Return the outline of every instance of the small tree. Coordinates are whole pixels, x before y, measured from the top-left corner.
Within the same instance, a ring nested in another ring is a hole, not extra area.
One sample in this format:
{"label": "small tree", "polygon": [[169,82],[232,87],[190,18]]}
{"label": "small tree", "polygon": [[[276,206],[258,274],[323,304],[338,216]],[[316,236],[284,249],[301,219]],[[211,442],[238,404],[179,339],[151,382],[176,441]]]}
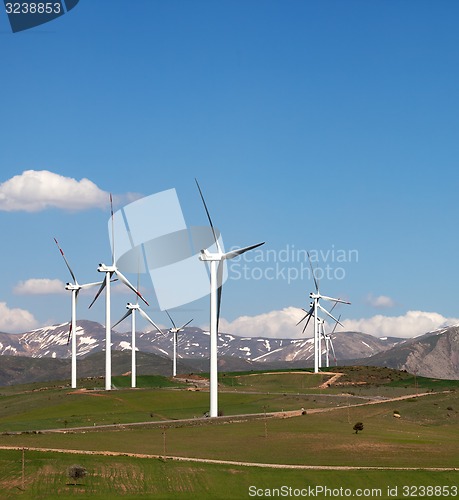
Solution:
{"label": "small tree", "polygon": [[360,431],[363,431],[364,427],[363,423],[362,422],[358,422],[354,425],[353,430],[354,430],[356,434]]}
{"label": "small tree", "polygon": [[73,465],[69,467],[68,471],[68,475],[70,479],[73,479],[73,484],[76,485],[78,479],[81,479],[86,476],[87,472],[87,470],[83,467],[79,465]]}

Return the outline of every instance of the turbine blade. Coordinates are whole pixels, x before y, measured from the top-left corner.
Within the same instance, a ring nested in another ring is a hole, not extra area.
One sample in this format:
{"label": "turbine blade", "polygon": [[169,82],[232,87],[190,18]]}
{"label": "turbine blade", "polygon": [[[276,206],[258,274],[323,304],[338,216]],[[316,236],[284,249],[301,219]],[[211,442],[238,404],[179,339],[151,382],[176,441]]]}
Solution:
{"label": "turbine blade", "polygon": [[183,330],[185,327],[193,321],[193,319],[190,320],[180,327],[178,330],[179,331]]}
{"label": "turbine blade", "polygon": [[[294,326],[297,326],[303,321],[311,314],[312,314],[313,310],[313,308],[311,308],[301,320],[297,322],[298,323]],[[302,310],[306,312],[306,310],[304,309]]]}
{"label": "turbine blade", "polygon": [[217,291],[217,334],[218,334],[221,303],[222,289],[223,267],[223,260],[220,260],[218,264],[217,271],[217,285],[219,285]]}
{"label": "turbine blade", "polygon": [[[140,290],[140,263],[138,260],[138,265],[137,282],[137,290]],[[136,304],[138,304],[138,295],[136,299]]]}
{"label": "turbine blade", "polygon": [[302,333],[304,333],[309,323],[309,322],[313,316],[313,314],[311,313],[308,318],[306,323],[302,331]]}
{"label": "turbine blade", "polygon": [[223,258],[226,259],[231,259],[244,253],[248,251],[258,247],[266,243],[262,242],[257,244],[245,247],[233,251],[227,252],[229,253],[224,254]]}
{"label": "turbine blade", "polygon": [[71,342],[70,341],[72,330],[72,321],[70,321],[69,324],[69,332],[68,336],[67,345]]}
{"label": "turbine blade", "polygon": [[131,310],[128,310],[126,314],[117,322],[111,327],[114,328],[125,319],[131,314],[132,314],[133,310],[134,309],[129,309]]}
{"label": "turbine blade", "polygon": [[80,289],[86,289],[95,286],[100,286],[105,281],[98,281],[100,282],[95,282],[79,285]]}
{"label": "turbine blade", "polygon": [[101,284],[101,285],[96,295],[91,303],[88,308],[90,309],[102,292],[106,285],[105,279]]}
{"label": "turbine blade", "polygon": [[120,280],[122,282],[135,293],[140,298],[141,298],[144,303],[148,306],[149,306],[149,304],[144,298],[141,294],[129,281],[117,268],[115,268],[115,272],[118,277]]}
{"label": "turbine blade", "polygon": [[114,266],[116,262],[115,251],[115,244],[114,225],[114,217],[113,206],[112,193],[110,193],[110,205],[111,215],[112,235],[112,263]]}
{"label": "turbine blade", "polygon": [[333,344],[331,337],[330,336],[330,341],[329,339],[331,349],[333,354],[333,357],[336,365],[337,360]]}
{"label": "turbine blade", "polygon": [[338,319],[337,319],[332,315],[324,308],[318,302],[318,307],[326,314],[337,323],[341,325],[339,326],[343,326],[339,321]]}
{"label": "turbine blade", "polygon": [[75,284],[77,283],[76,277],[75,276],[67,260],[63,251],[59,245],[59,244],[56,238],[54,238],[54,240],[63,258],[68,269]]}
{"label": "turbine blade", "polygon": [[165,311],[169,318],[174,328],[176,328],[176,326],[172,318],[166,309]]}
{"label": "turbine blade", "polygon": [[317,292],[319,291],[319,287],[318,282],[315,276],[315,271],[313,268],[309,252],[308,250],[307,253],[308,259],[312,274],[315,285],[316,291]]}
{"label": "turbine blade", "polygon": [[218,252],[221,252],[220,246],[218,242],[218,240],[210,215],[209,211],[206,204],[205,200],[198,182],[196,178],[195,177],[195,181],[197,186],[205,209],[214,238],[217,248]]}
{"label": "turbine blade", "polygon": [[321,299],[332,301],[336,303],[341,303],[349,305],[351,305],[351,303],[347,301],[343,300],[339,298],[338,299],[327,296],[325,296],[321,295],[320,298],[323,298]]}
{"label": "turbine blade", "polygon": [[[333,329],[331,333],[332,334],[334,333],[338,324],[338,322],[335,322],[334,328]],[[338,321],[340,320],[341,316],[340,314],[338,317]]]}
{"label": "turbine blade", "polygon": [[167,337],[162,331],[147,314],[140,308],[138,310],[142,317],[148,321],[156,330],[164,336]]}

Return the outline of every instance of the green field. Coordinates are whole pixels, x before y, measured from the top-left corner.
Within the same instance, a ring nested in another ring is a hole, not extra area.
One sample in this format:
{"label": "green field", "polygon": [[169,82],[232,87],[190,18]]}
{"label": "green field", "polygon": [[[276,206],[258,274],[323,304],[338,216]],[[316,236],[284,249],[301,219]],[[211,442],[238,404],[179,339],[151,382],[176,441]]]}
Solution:
{"label": "green field", "polygon": [[[224,419],[208,419],[202,416],[209,404],[209,392],[179,389],[177,384],[161,377],[144,378],[141,389],[124,389],[109,392],[89,390],[79,393],[58,385],[41,390],[37,386],[15,387],[0,391],[0,446],[19,448],[15,450],[0,450],[0,498],[112,498],[116,495],[125,498],[256,498],[267,489],[284,487],[299,488],[319,487],[356,489],[361,488],[379,489],[377,498],[415,498],[403,494],[402,486],[436,486],[426,498],[438,498],[438,487],[459,485],[459,463],[459,391],[455,391],[456,384],[423,379],[417,386],[418,392],[429,392],[427,396],[355,406],[367,402],[370,393],[376,391],[394,397],[409,392],[411,379],[405,375],[388,377],[382,371],[380,379],[364,388],[359,380],[356,386],[317,388],[328,377],[292,372],[271,374],[249,373],[241,375],[226,374],[225,379],[234,381],[222,386],[219,401],[223,416],[261,413],[261,419],[229,423]],[[77,486],[71,485],[66,473],[68,467],[76,463],[85,467],[89,474]],[[95,455],[32,451],[28,448],[93,451]],[[231,463],[213,463],[171,460],[159,457],[179,457],[191,459],[218,460]],[[270,412],[296,410],[298,415],[290,418],[272,418]],[[281,468],[253,467],[236,463],[282,464]],[[103,456],[103,452],[147,455],[151,457]],[[364,470],[322,470],[326,466],[360,468]],[[356,435],[352,426],[358,421],[364,422],[364,430]],[[319,467],[319,469],[287,469],[286,465]],[[399,488],[398,496],[388,495],[387,487]],[[193,425],[175,420],[195,417]],[[22,474],[22,448],[25,448],[24,478]],[[114,429],[98,428],[103,424],[117,424]],[[148,422],[142,426],[129,427],[132,422]],[[422,470],[389,470],[393,468],[418,468]],[[88,425],[84,432],[70,429]],[[368,396],[358,398],[356,393],[366,391]],[[46,433],[46,429],[58,429],[63,432]]]}
{"label": "green field", "polygon": [[[176,498],[191,499],[199,498],[220,499],[234,499],[251,498],[250,488],[259,490],[289,488],[302,490],[318,487],[341,488],[353,491],[368,489],[380,494],[377,498],[407,498],[403,496],[387,496],[387,490],[397,488],[401,494],[403,487],[426,485],[451,488],[457,484],[457,472],[395,471],[380,471],[364,470],[350,471],[275,469],[230,465],[184,462],[160,459],[142,459],[129,457],[75,456],[53,453],[25,452],[24,481],[22,477],[22,453],[18,451],[0,451],[0,479],[2,499],[19,498],[38,500],[63,498],[82,499],[90,498],[111,500],[120,496],[126,499],[149,498],[172,499]],[[76,463],[88,469],[88,475],[73,485],[66,474],[68,467]],[[325,499],[324,495],[316,496]]]}

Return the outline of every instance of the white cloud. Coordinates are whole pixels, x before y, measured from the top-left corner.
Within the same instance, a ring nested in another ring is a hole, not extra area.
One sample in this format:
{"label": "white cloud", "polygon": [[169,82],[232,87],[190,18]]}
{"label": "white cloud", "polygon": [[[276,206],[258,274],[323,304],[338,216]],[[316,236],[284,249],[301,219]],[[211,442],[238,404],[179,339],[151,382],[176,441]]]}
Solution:
{"label": "white cloud", "polygon": [[370,305],[375,308],[379,308],[381,309],[394,307],[396,305],[395,301],[391,298],[385,295],[375,296],[373,294],[369,294],[366,298],[366,302]]}
{"label": "white cloud", "polygon": [[[376,315],[370,318],[356,319],[341,319],[345,329],[339,327],[339,331],[358,331],[379,337],[392,336],[406,338],[414,337],[442,327],[459,323],[459,318],[447,318],[438,313],[418,311],[409,311],[398,317],[392,316]],[[280,338],[300,338],[311,337],[313,333],[311,321],[306,332],[302,333],[304,322],[297,326],[297,322],[306,314],[303,310],[295,307],[289,307],[282,310],[273,311],[255,316],[242,316],[230,322],[221,318],[219,330],[225,333],[230,333],[238,336]]]}
{"label": "white cloud", "polygon": [[379,337],[391,336],[409,338],[424,334],[430,331],[450,325],[459,323],[459,318],[447,318],[435,312],[413,311],[407,311],[403,316],[392,316],[376,315],[372,317],[354,320],[348,319],[342,321],[347,331],[357,331],[370,334]]}
{"label": "white cloud", "polygon": [[21,281],[14,287],[13,292],[18,295],[36,295],[55,294],[59,294],[65,292],[65,284],[61,281],[57,279],[40,279],[36,278],[34,279],[29,279],[25,281]]}
{"label": "white cloud", "polygon": [[5,302],[0,302],[0,330],[6,332],[23,332],[38,327],[38,322],[31,313],[25,310],[17,308],[9,309]]}
{"label": "white cloud", "polygon": [[273,311],[255,316],[242,316],[231,322],[221,319],[219,329],[222,332],[229,333],[241,336],[254,337],[287,338],[294,338],[306,336],[302,334],[302,326],[297,324],[305,314],[304,310],[294,307],[288,307],[281,310]]}
{"label": "white cloud", "polygon": [[79,181],[75,179],[67,177],[45,170],[40,171],[28,170],[0,184],[0,211],[18,211],[37,212],[51,207],[74,211],[92,208],[106,208],[108,203],[108,194],[95,185],[92,181],[84,178]]}

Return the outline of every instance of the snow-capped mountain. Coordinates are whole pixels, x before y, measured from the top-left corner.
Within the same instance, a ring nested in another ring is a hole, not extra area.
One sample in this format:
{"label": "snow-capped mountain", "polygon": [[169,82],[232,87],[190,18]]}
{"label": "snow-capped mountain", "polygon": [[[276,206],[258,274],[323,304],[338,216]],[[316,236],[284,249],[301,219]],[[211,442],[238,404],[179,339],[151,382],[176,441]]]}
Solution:
{"label": "snow-capped mountain", "polygon": [[[304,361],[306,366],[313,361],[313,340],[309,338],[299,339],[284,339],[259,337],[253,338],[220,333],[218,340],[218,351],[220,356],[235,357],[249,361],[264,362],[295,361]],[[49,357],[63,359],[70,357],[69,332],[68,322],[33,330],[25,333],[16,335],[0,333],[0,355],[27,356],[37,358]],[[390,339],[382,340],[369,335],[353,332],[333,333],[332,338],[337,360],[342,360],[368,357],[391,348],[401,339]],[[185,359],[190,358],[209,358],[210,338],[209,333],[194,327],[188,327],[179,334],[178,349],[178,357]],[[101,324],[84,320],[78,321],[76,331],[78,356],[82,357],[105,349],[105,329]],[[156,354],[166,357],[172,357],[173,341],[171,334],[162,335],[154,331],[149,332],[136,332],[136,346],[139,351]],[[112,331],[112,350],[131,350],[131,333]]]}
{"label": "snow-capped mountain", "polygon": [[[405,370],[425,376],[459,380],[459,325],[433,331],[412,339],[403,339],[395,337],[380,338],[357,332],[339,332],[332,335],[336,359],[330,359],[330,366],[349,364],[383,366]],[[218,350],[221,369],[237,370],[236,366],[243,366],[247,369],[261,369],[265,366],[311,367],[313,363],[313,339],[284,339],[260,337],[253,338],[220,333],[218,339]],[[69,325],[65,323],[37,329],[21,334],[0,333],[0,354],[12,359],[41,358],[56,358],[56,362],[70,359],[70,347],[68,343]],[[195,366],[198,370],[207,368],[210,345],[209,333],[198,328],[188,327],[179,334],[178,355],[184,366]],[[85,358],[91,354],[101,353],[105,348],[105,329],[101,324],[89,321],[78,321],[76,330],[78,358]],[[137,332],[136,338],[137,348],[140,352],[158,355],[162,358],[171,358],[173,350],[172,334],[152,332]],[[131,350],[131,333],[112,331],[112,350],[127,352]]]}

